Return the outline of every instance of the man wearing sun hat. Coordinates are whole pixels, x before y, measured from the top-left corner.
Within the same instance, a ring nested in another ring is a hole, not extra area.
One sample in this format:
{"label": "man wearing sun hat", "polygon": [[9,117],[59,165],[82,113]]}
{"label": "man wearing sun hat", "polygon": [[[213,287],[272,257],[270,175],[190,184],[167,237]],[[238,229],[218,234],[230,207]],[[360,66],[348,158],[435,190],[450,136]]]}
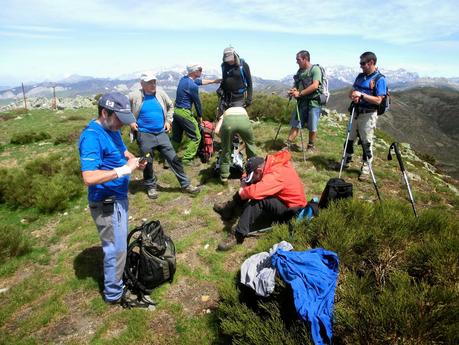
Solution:
{"label": "man wearing sun hat", "polygon": [[161,89],[157,87],[157,77],[153,72],[149,71],[141,74],[140,81],[141,89],[132,92],[129,96],[133,112],[138,122],[130,124],[131,129],[136,135],[136,139],[142,155],[144,156],[150,153],[151,157],[147,158],[147,164],[143,172],[143,182],[147,189],[147,194],[150,199],[155,199],[158,197],[157,186],[157,179],[154,173],[153,166],[153,150],[157,149],[165,159],[178,181],[183,192],[193,194],[199,193],[199,188],[191,185],[189,178],[186,175],[183,166],[176,153],[171,143],[167,133],[170,132],[173,119],[174,106],[168,95]]}
{"label": "man wearing sun hat", "polygon": [[[175,149],[177,150],[181,143],[184,132],[190,139],[183,154],[182,161],[185,165],[191,165],[198,150],[201,137],[199,125],[202,121],[202,108],[199,96],[199,86],[214,83],[219,83],[221,80],[213,80],[201,79],[202,71],[202,67],[198,64],[190,64],[186,66],[187,76],[182,77],[178,84],[176,96],[172,127],[172,142]],[[192,112],[193,104],[196,111],[196,118]]]}
{"label": "man wearing sun hat", "polygon": [[129,100],[126,96],[120,93],[115,92],[103,95],[100,99],[98,105],[98,118],[91,121],[81,134],[79,141],[79,149],[82,175],[84,182],[88,187],[88,198],[90,211],[98,230],[104,254],[104,300],[110,304],[120,304],[125,306],[127,302],[127,295],[122,277],[126,259],[128,220],[128,186],[131,173],[138,168],[143,169],[145,163],[140,163],[138,158],[128,151],[122,139],[120,131],[121,127],[135,122],[135,118],[131,111]]}
{"label": "man wearing sun hat", "polygon": [[246,175],[241,181],[241,186],[239,190],[230,201],[213,205],[214,209],[225,221],[233,218],[238,207],[244,208],[232,234],[218,245],[218,250],[225,251],[242,242],[258,219],[268,220],[272,222],[285,222],[292,218],[299,209],[305,207],[307,203],[303,185],[291,162],[291,155],[289,151],[284,150],[268,156],[264,159],[260,157],[249,158],[246,165]]}

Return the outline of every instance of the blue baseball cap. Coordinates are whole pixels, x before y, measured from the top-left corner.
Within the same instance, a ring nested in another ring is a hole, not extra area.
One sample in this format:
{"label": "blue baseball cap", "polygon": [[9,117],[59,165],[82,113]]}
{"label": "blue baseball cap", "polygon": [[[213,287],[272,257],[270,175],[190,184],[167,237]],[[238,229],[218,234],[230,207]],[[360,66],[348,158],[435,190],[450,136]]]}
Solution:
{"label": "blue baseball cap", "polygon": [[117,92],[110,92],[112,93],[107,93],[102,96],[99,100],[99,106],[114,111],[117,117],[122,124],[128,125],[137,122],[131,110],[130,103],[128,97],[121,93]]}

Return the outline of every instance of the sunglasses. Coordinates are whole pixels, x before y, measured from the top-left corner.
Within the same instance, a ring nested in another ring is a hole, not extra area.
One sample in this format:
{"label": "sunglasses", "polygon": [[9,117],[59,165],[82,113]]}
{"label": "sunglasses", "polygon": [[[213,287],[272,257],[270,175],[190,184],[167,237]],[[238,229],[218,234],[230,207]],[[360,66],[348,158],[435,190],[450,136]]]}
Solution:
{"label": "sunglasses", "polygon": [[371,61],[369,60],[365,61],[360,61],[360,66],[363,66],[369,63]]}

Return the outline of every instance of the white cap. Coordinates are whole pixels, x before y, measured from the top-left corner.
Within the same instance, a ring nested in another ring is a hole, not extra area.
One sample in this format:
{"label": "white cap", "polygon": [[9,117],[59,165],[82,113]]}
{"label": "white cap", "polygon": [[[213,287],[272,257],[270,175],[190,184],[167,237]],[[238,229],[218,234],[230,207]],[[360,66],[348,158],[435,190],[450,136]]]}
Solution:
{"label": "white cap", "polygon": [[152,80],[157,80],[157,78],[155,74],[151,71],[146,71],[141,74],[140,79],[141,81],[148,82]]}
{"label": "white cap", "polygon": [[188,74],[201,69],[202,71],[202,67],[198,64],[188,64],[186,67],[187,72]]}

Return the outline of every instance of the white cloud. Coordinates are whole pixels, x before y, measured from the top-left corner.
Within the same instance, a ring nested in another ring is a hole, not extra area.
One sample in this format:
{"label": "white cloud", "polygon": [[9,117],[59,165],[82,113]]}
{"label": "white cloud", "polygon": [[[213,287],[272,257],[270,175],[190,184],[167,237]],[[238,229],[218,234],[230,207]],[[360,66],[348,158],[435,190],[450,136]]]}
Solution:
{"label": "white cloud", "polygon": [[388,1],[375,4],[369,1],[324,1],[320,3],[315,1],[295,0],[289,2],[253,0],[249,2],[240,0],[214,1],[186,1],[171,0],[166,2],[138,1],[134,4],[122,1],[83,0],[79,1],[65,1],[37,0],[33,2],[18,0],[2,7],[1,21],[5,23],[33,23],[29,27],[39,29],[51,25],[57,27],[87,25],[116,27],[133,30],[139,29],[146,30],[164,29],[171,30],[215,29],[230,30],[238,29],[255,31],[333,35],[349,35],[371,40],[382,41],[395,44],[404,44],[436,39],[443,39],[459,34],[459,27],[457,1],[410,0],[400,1]]}

